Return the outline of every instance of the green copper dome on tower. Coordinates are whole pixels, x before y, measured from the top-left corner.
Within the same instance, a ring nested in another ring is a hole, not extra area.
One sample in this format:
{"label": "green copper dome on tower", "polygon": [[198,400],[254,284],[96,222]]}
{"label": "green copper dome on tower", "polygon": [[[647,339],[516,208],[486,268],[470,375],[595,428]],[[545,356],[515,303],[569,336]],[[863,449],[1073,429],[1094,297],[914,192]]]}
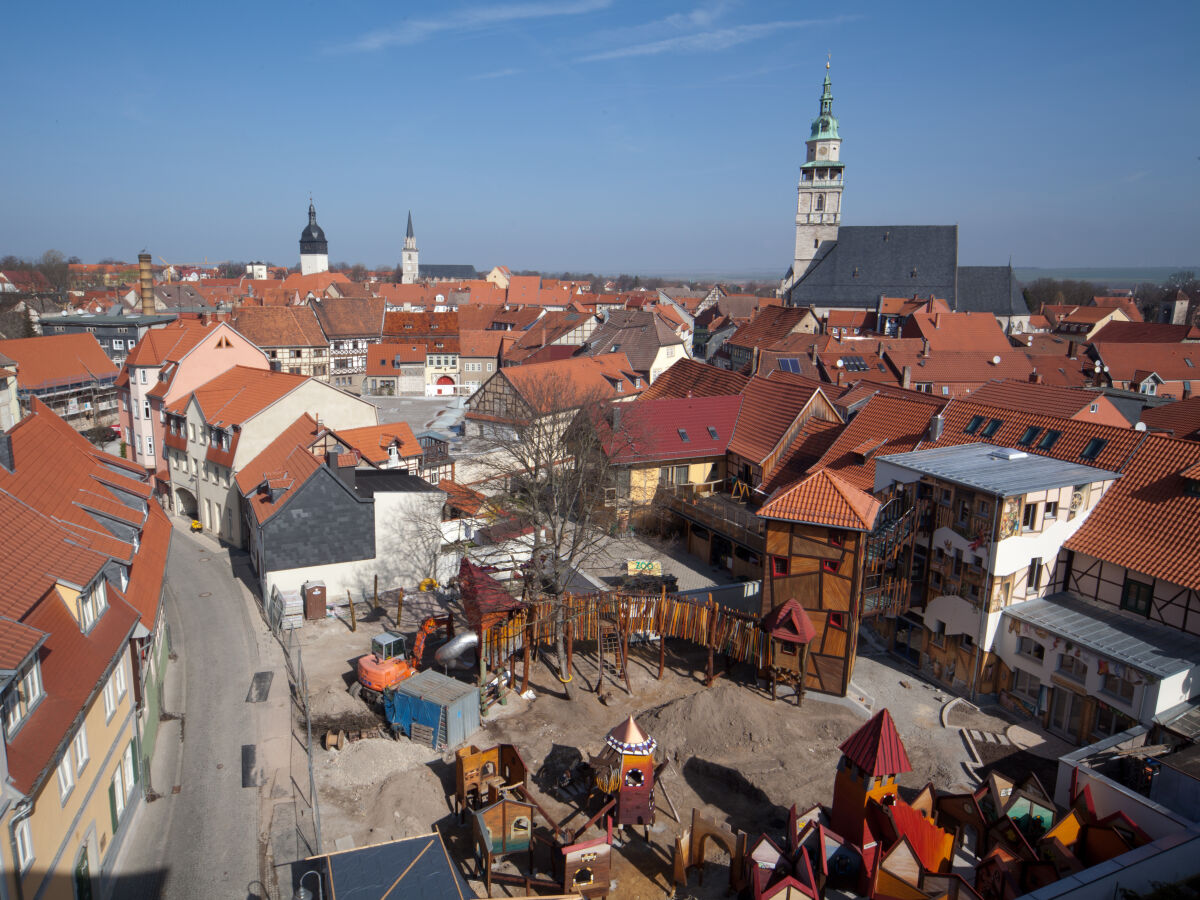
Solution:
{"label": "green copper dome on tower", "polygon": [[838,128],[838,122],[832,111],[832,104],[831,81],[829,73],[830,65],[827,61],[827,70],[823,85],[823,91],[820,102],[820,115],[813,121],[809,140],[840,139]]}

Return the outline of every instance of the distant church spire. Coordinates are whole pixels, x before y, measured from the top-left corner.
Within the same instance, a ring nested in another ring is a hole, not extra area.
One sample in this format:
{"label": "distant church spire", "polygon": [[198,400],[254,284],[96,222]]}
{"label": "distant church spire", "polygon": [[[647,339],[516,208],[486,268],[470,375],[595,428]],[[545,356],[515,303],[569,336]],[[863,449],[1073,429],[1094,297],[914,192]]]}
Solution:
{"label": "distant church spire", "polygon": [[314,202],[310,199],[307,227],[303,230],[300,240],[300,256],[301,272],[305,275],[328,271],[328,244],[323,231],[317,222]]}
{"label": "distant church spire", "polygon": [[408,215],[407,229],[401,261],[401,284],[412,284],[417,283],[419,276],[419,254],[415,238],[411,210]]}

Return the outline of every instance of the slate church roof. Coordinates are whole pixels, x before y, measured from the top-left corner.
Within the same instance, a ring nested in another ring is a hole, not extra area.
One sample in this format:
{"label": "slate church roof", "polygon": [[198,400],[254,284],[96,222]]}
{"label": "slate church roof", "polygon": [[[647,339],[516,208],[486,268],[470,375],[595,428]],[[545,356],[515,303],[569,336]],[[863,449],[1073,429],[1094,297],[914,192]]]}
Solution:
{"label": "slate church roof", "polygon": [[875,309],[880,297],[934,296],[946,298],[953,310],[986,312],[1003,316],[1029,313],[1011,266],[958,266],[958,226],[841,226],[837,238],[789,293],[789,305]]}

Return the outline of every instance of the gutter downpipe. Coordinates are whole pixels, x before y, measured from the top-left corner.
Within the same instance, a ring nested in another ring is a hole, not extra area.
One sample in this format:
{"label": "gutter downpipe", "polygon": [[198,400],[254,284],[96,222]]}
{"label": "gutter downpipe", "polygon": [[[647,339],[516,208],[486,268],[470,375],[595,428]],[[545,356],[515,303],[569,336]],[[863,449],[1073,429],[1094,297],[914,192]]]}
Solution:
{"label": "gutter downpipe", "polygon": [[[979,630],[977,633],[972,671],[972,678],[970,700],[974,704],[977,699],[981,650],[982,642],[986,633],[986,626],[991,599],[990,592],[991,577],[989,577],[989,594],[984,597],[981,610]],[[989,546],[989,552],[988,569],[993,570],[995,559],[993,547],[998,541],[997,525],[1000,507],[1005,498],[1001,496],[995,498]]]}
{"label": "gutter downpipe", "polygon": [[21,868],[16,837],[16,828],[23,821],[31,816],[34,809],[32,798],[24,798],[17,803],[15,812],[9,823],[9,835],[14,867],[14,880],[17,900],[24,900],[23,879],[24,873]]}

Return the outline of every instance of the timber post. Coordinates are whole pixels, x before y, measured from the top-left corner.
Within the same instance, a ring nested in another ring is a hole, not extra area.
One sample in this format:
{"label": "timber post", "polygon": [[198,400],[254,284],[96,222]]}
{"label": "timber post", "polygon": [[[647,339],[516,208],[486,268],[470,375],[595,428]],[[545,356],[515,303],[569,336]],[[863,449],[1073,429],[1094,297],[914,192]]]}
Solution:
{"label": "timber post", "polygon": [[356,632],[356,614],[354,604],[351,596],[351,592],[347,589],[347,595],[350,613],[351,627],[351,632]]}

